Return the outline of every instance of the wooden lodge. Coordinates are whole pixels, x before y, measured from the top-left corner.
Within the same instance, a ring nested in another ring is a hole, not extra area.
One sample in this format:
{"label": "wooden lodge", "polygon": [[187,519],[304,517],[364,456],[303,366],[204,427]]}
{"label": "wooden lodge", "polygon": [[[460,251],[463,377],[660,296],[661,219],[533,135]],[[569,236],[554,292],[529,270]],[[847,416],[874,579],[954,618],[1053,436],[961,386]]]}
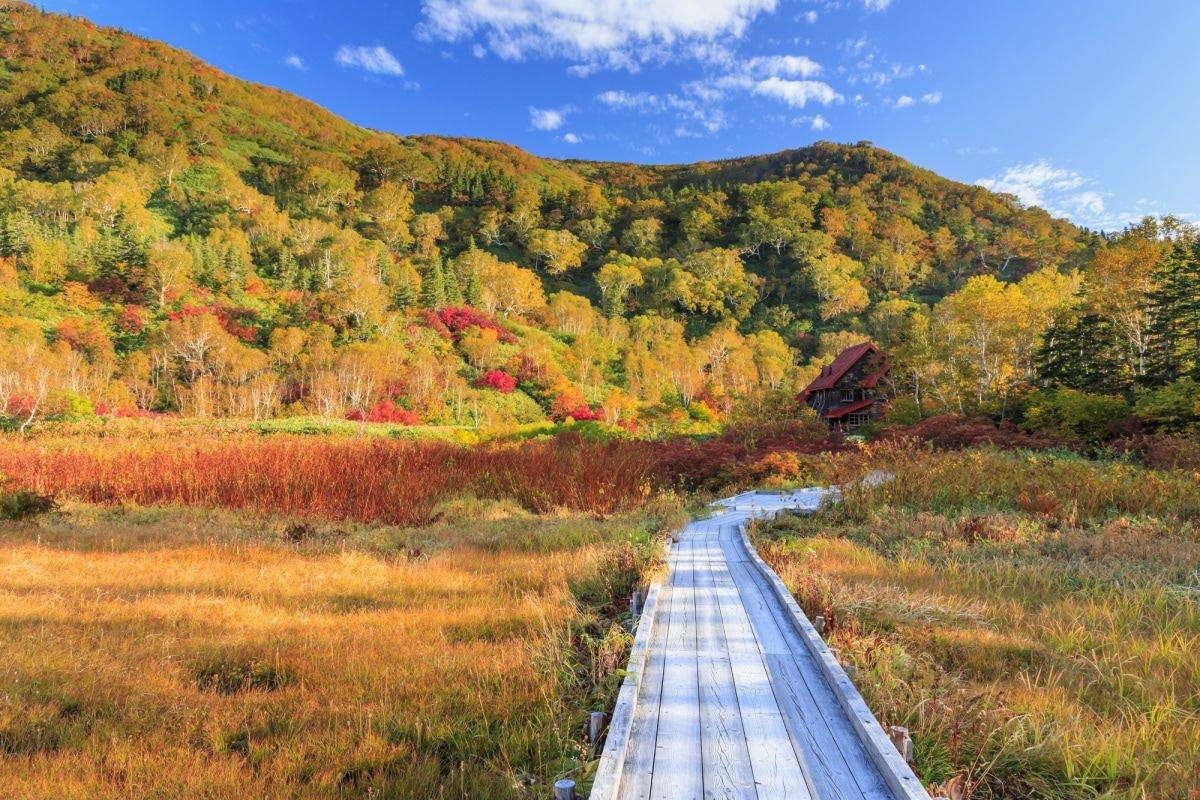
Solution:
{"label": "wooden lodge", "polygon": [[890,357],[869,341],[845,350],[830,364],[822,368],[820,375],[807,386],[801,394],[801,400],[816,411],[832,427],[848,431],[856,429],[863,424],[881,418],[887,409],[887,401],[879,393],[880,384],[890,370]]}

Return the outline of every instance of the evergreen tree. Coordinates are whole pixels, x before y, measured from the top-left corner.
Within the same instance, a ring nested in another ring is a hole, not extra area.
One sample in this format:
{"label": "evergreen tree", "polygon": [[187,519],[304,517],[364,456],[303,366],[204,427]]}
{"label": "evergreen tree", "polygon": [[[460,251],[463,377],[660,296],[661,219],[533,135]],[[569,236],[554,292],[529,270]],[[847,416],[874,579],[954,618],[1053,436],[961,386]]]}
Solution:
{"label": "evergreen tree", "polygon": [[441,259],[436,257],[431,260],[422,282],[421,304],[425,307],[437,310],[442,308],[446,305],[445,296],[445,279]]}
{"label": "evergreen tree", "polygon": [[284,246],[280,251],[274,270],[276,280],[279,285],[295,289],[308,288],[303,285],[301,273],[298,262],[290,250]]}
{"label": "evergreen tree", "polygon": [[394,306],[399,310],[405,310],[414,307],[418,299],[413,287],[410,282],[402,277],[395,287],[392,296]]}
{"label": "evergreen tree", "polygon": [[1116,394],[1131,395],[1133,388],[1132,375],[1123,366],[1123,353],[1124,343],[1110,320],[1094,313],[1083,313],[1073,310],[1056,318],[1047,331],[1035,356],[1038,384],[1046,388],[1068,388],[1095,394]]}
{"label": "evergreen tree", "polygon": [[482,283],[476,266],[472,263],[468,269],[465,278],[465,284],[463,290],[464,300],[466,304],[475,308],[481,308],[483,304]]}
{"label": "evergreen tree", "polygon": [[1150,345],[1144,382],[1152,386],[1158,386],[1173,382],[1183,377],[1200,378],[1200,255],[1195,247],[1188,248],[1181,244],[1175,246],[1163,257],[1155,276],[1156,288],[1146,295],[1152,321],[1149,333]]}
{"label": "evergreen tree", "polygon": [[241,254],[234,245],[230,245],[226,251],[223,259],[222,282],[230,289],[242,288],[246,275],[245,264]]}
{"label": "evergreen tree", "polygon": [[461,306],[464,302],[464,296],[457,270],[453,264],[447,264],[443,270],[444,288],[444,297],[446,305],[453,306]]}

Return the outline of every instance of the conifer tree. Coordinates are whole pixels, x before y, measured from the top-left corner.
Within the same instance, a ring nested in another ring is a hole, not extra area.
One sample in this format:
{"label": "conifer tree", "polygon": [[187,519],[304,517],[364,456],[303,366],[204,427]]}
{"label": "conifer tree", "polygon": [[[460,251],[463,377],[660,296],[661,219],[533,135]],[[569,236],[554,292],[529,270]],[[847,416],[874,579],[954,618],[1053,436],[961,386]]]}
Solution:
{"label": "conifer tree", "polygon": [[443,270],[444,290],[444,296],[445,304],[451,306],[459,306],[463,305],[464,297],[457,271],[453,264],[446,264]]}
{"label": "conifer tree", "polygon": [[471,264],[465,277],[465,285],[463,290],[464,300],[466,304],[475,308],[481,308],[483,304],[483,293],[481,280],[476,266]]}
{"label": "conifer tree", "polygon": [[441,259],[436,257],[431,260],[427,273],[422,282],[421,304],[425,307],[437,310],[445,307],[445,282]]}
{"label": "conifer tree", "polygon": [[1149,385],[1163,385],[1185,377],[1200,378],[1200,255],[1195,247],[1177,245],[1164,255],[1155,276],[1156,288],[1146,296],[1151,311],[1152,323],[1149,333],[1150,345],[1145,380]]}

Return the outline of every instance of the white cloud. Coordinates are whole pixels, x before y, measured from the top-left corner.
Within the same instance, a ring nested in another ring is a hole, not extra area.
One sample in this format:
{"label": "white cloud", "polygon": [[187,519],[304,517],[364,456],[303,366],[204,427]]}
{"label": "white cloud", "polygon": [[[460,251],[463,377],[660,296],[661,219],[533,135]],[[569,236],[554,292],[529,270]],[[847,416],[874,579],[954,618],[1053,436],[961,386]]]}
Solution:
{"label": "white cloud", "polygon": [[921,98],[921,102],[928,104],[937,104],[941,102],[942,98],[942,92],[933,92],[925,94]]}
{"label": "white cloud", "polygon": [[568,132],[563,137],[564,141],[570,144],[578,144],[582,142],[582,138],[575,134]]}
{"label": "white cloud", "polygon": [[841,100],[842,96],[833,90],[828,84],[817,81],[803,80],[799,81],[782,79],[778,77],[772,77],[756,83],[752,90],[753,94],[764,96],[783,101],[789,106],[803,108],[811,100],[826,106]]}
{"label": "white cloud", "polygon": [[375,74],[398,76],[404,75],[404,70],[396,58],[383,46],[370,47],[342,45],[335,55],[335,62],[343,66],[360,68],[368,72]]}
{"label": "white cloud", "polygon": [[422,38],[451,40],[481,38],[490,51],[506,59],[557,56],[610,67],[636,69],[639,63],[679,56],[709,59],[723,55],[720,40],[738,39],[760,14],[775,12],[779,0],[610,0],[601,3],[580,0],[421,0],[424,19],[417,32]]}
{"label": "white cloud", "polygon": [[1121,211],[1110,209],[1108,202],[1112,195],[1097,188],[1096,181],[1071,170],[1054,166],[1048,160],[1042,159],[1035,162],[1011,166],[996,176],[977,180],[976,184],[992,191],[1014,195],[1027,207],[1037,206],[1049,212],[1052,216],[1068,218],[1077,224],[1096,230],[1118,230],[1139,219],[1146,213],[1142,202],[1129,210]]}
{"label": "white cloud", "polygon": [[886,10],[891,4],[892,0],[863,0],[863,4],[868,12],[880,12]]}
{"label": "white cloud", "polygon": [[802,15],[803,19],[810,24],[815,24],[818,19],[818,13],[811,10]]}
{"label": "white cloud", "polygon": [[780,76],[810,78],[817,76],[823,71],[821,65],[804,56],[769,56],[753,58],[744,63],[743,71],[749,74],[776,77]]}
{"label": "white cloud", "polygon": [[663,109],[663,104],[657,95],[645,92],[629,93],[622,90],[608,90],[596,96],[597,100],[615,110],[634,110],[643,112],[661,110]]}
{"label": "white cloud", "polygon": [[811,123],[812,129],[818,131],[825,131],[832,127],[831,125],[822,115],[818,114],[813,119]]}
{"label": "white cloud", "polygon": [[894,110],[900,110],[914,105],[916,101],[911,96],[903,95],[892,103]]}
{"label": "white cloud", "polygon": [[559,129],[565,122],[567,115],[575,110],[570,106],[566,106],[560,109],[539,109],[531,106],[529,109],[531,125],[535,130],[552,131]]}
{"label": "white cloud", "polygon": [[307,71],[308,68],[303,59],[295,54],[290,54],[285,58],[283,63],[300,71]]}

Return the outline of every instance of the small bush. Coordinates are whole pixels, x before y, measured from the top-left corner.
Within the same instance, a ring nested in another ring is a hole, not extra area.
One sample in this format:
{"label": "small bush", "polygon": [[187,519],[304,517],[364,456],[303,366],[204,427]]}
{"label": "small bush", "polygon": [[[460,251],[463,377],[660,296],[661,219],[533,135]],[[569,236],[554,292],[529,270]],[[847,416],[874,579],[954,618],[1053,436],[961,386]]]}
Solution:
{"label": "small bush", "polygon": [[510,394],[515,390],[517,382],[516,378],[507,374],[502,370],[490,370],[474,382],[475,388],[492,389],[505,394]]}
{"label": "small bush", "polygon": [[289,684],[293,680],[290,671],[285,667],[266,663],[256,658],[242,659],[216,659],[200,663],[195,672],[198,687],[202,690],[210,690],[222,694],[233,694],[245,691],[275,691]]}
{"label": "small bush", "polygon": [[22,521],[55,510],[58,504],[52,497],[21,489],[8,494],[0,494],[0,519]]}

